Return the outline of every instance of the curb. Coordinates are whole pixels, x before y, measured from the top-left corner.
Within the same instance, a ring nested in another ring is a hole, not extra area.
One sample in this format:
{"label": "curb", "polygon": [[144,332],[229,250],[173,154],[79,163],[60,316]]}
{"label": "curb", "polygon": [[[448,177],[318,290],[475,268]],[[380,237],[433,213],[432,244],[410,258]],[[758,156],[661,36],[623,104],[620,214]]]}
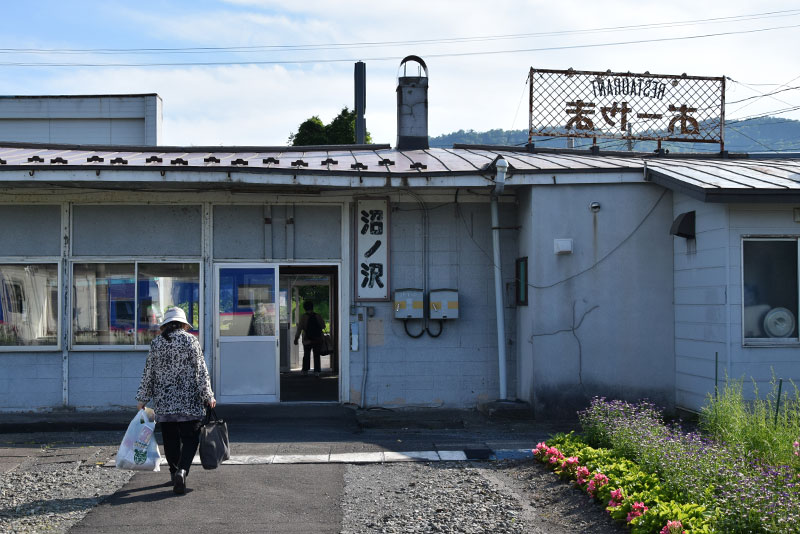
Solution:
{"label": "curb", "polygon": [[[323,464],[330,463],[353,464],[363,464],[413,462],[460,461],[493,461],[534,459],[532,449],[474,449],[431,451],[408,451],[404,452],[384,451],[361,453],[341,453],[298,455],[269,455],[259,456],[233,455],[227,460],[222,462],[223,465],[259,465],[282,464]],[[103,465],[106,467],[115,467],[115,460],[111,459]],[[201,465],[199,456],[195,456],[192,465]],[[162,457],[159,465],[167,465],[166,459]]]}

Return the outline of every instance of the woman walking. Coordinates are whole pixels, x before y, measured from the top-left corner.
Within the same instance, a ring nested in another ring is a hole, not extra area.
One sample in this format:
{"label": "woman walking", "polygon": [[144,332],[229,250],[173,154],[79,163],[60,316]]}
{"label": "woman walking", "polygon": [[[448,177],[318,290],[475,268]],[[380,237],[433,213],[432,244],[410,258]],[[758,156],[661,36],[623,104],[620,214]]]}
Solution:
{"label": "woman walking", "polygon": [[191,327],[182,308],[172,307],[167,310],[160,326],[160,334],[153,339],[136,398],[140,410],[149,402],[161,427],[164,450],[172,478],[173,490],[176,494],[184,494],[186,485],[186,479],[199,443],[200,428],[205,405],[214,408],[216,404],[202,350],[196,337],[188,332]]}

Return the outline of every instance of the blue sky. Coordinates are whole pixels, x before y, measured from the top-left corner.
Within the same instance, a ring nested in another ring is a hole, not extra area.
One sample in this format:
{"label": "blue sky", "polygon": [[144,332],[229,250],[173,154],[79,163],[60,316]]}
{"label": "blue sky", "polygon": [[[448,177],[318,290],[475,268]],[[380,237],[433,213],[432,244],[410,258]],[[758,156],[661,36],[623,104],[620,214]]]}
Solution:
{"label": "blue sky", "polygon": [[[460,129],[521,128],[527,127],[524,81],[529,67],[667,73],[731,77],[728,100],[754,96],[774,88],[756,83],[800,85],[800,28],[785,28],[753,33],[734,33],[800,24],[800,11],[725,21],[698,20],[796,9],[792,2],[695,1],[608,0],[600,4],[581,1],[465,0],[348,1],[206,0],[162,2],[72,1],[6,2],[0,24],[0,57],[0,94],[158,93],[163,97],[164,144],[282,145],[300,122],[315,113],[327,122],[345,105],[352,106],[353,59],[367,60],[367,124],[376,142],[395,143],[395,78],[400,57],[416,53],[427,60],[430,70],[430,134],[435,135]],[[329,45],[306,51],[213,52],[104,54],[100,53],[55,53],[42,50],[270,46]],[[729,119],[800,105],[795,90],[730,107]],[[6,63],[77,63],[81,64],[280,61],[284,63],[203,66],[73,67],[11,66]],[[543,48],[676,38],[680,40],[556,50]],[[494,36],[490,40],[450,42],[423,41]],[[509,38],[496,37],[556,31],[567,33]],[[728,32],[732,35],[701,39],[686,38],[703,34]],[[332,49],[334,45],[367,42],[374,45]],[[504,52],[484,55],[440,56],[449,53]],[[18,53],[21,48],[39,49],[39,53]],[[677,21],[697,21],[691,24],[662,26]],[[797,111],[779,116],[800,119]],[[392,45],[388,41],[416,41]],[[611,27],[619,29],[586,32]]]}

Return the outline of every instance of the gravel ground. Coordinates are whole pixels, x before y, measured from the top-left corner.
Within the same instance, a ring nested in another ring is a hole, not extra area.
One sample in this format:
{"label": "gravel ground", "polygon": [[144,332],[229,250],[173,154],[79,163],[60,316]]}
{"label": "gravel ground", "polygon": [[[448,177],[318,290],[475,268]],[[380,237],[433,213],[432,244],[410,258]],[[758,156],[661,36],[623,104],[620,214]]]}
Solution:
{"label": "gravel ground", "polygon": [[[22,457],[4,472],[0,472],[0,533],[65,533],[73,525],[79,521],[95,506],[127,483],[134,473],[100,466],[116,451],[116,447],[93,446],[45,445],[26,449],[27,456]],[[19,448],[8,448],[3,451],[12,454]]]}
{"label": "gravel ground", "polygon": [[627,531],[612,521],[601,507],[583,493],[560,480],[552,472],[532,461],[469,463],[465,462],[423,463],[401,463],[378,465],[349,465],[345,473],[345,491],[342,504],[343,518],[342,533],[482,533],[513,534],[520,533],[543,534],[621,534]]}
{"label": "gravel ground", "polygon": [[[611,520],[601,506],[538,463],[531,461],[402,463],[350,465],[345,469],[342,533],[435,533],[624,534],[626,530]],[[80,436],[67,435],[61,440],[42,445],[19,439],[0,443],[0,533],[65,533],[94,507],[129,481],[134,472],[100,466],[117,451],[110,436],[84,434],[82,445],[72,441]]]}

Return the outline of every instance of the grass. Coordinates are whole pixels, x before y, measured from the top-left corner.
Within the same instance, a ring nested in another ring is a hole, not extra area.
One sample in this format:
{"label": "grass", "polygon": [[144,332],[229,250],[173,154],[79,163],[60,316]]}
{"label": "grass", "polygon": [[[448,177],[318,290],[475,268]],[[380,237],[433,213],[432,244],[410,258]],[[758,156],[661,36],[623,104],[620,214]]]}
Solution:
{"label": "grass", "polygon": [[791,465],[799,459],[794,455],[793,442],[800,440],[800,392],[793,382],[783,383],[780,403],[778,397],[779,382],[773,378],[770,390],[763,399],[759,395],[758,388],[754,385],[755,399],[746,401],[743,392],[743,381],[728,381],[716,397],[710,397],[700,416],[700,428],[708,435],[717,441],[739,450],[749,459],[762,461],[771,465]]}

